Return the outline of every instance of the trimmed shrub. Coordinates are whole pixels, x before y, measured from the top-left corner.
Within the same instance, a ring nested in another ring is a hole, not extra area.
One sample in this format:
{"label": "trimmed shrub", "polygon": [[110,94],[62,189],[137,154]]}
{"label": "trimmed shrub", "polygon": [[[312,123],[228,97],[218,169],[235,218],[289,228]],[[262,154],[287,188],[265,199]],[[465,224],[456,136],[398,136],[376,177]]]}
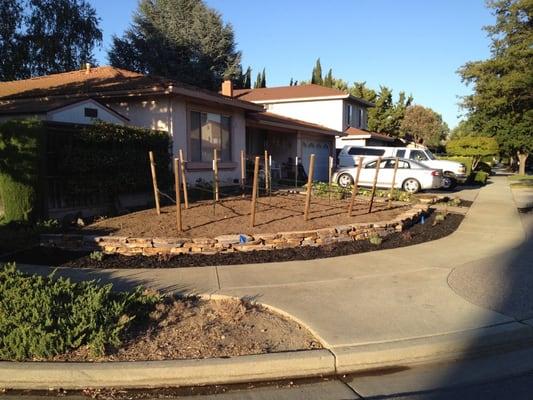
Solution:
{"label": "trimmed shrub", "polygon": [[481,171],[477,171],[472,174],[474,183],[481,185],[485,185],[487,181],[489,175],[487,172]]}
{"label": "trimmed shrub", "polygon": [[165,132],[100,122],[93,125],[82,127],[57,127],[52,124],[48,125],[48,152],[53,155],[48,160],[48,174],[61,178],[65,192],[77,196],[90,195],[94,193],[106,194],[110,197],[123,193],[151,190],[151,179],[148,152],[153,150],[156,166],[159,187],[165,187],[171,183],[172,177],[171,171],[170,136]]}
{"label": "trimmed shrub", "polygon": [[116,347],[120,345],[123,333],[132,320],[148,313],[150,307],[160,298],[143,294],[139,288],[132,292],[112,292],[112,284],[100,286],[94,281],[72,282],[68,279],[49,276],[26,275],[16,269],[15,264],[7,264],[0,271],[0,359],[7,360],[44,359],[87,345],[93,355],[102,355],[107,347]]}
{"label": "trimmed shrub", "polygon": [[44,131],[42,123],[36,120],[28,120],[26,121],[10,121],[0,125],[0,194],[4,209],[4,222],[8,223],[13,221],[20,222],[30,221],[38,215],[39,207],[38,193],[40,154]]}

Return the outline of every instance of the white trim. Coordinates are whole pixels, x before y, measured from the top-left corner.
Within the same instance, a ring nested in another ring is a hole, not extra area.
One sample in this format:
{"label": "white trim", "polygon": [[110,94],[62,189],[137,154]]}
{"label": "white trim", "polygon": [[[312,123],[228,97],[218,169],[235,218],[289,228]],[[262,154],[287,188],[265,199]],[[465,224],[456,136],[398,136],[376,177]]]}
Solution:
{"label": "white trim", "polygon": [[326,96],[313,97],[293,98],[278,99],[266,100],[250,100],[250,102],[258,104],[281,103],[299,102],[306,101],[329,100],[346,99],[350,97],[349,93],[344,95]]}

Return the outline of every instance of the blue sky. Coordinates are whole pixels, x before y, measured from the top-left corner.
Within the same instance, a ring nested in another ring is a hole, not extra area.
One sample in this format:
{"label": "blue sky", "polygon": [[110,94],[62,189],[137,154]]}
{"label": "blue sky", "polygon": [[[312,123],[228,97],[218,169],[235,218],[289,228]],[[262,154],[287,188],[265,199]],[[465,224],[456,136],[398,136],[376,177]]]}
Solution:
{"label": "blue sky", "polygon": [[[333,67],[334,75],[349,82],[366,81],[369,86],[375,88],[384,85],[391,87],[396,95],[401,89],[413,95],[416,103],[430,107],[442,114],[445,121],[453,128],[456,124],[460,113],[457,96],[466,94],[468,90],[461,82],[456,70],[467,61],[487,58],[489,54],[489,41],[481,26],[492,24],[494,19],[481,0],[331,0],[327,1],[303,0],[207,0],[207,4],[220,12],[225,20],[233,25],[239,49],[243,52],[243,67],[252,66],[254,79],[258,71],[266,68],[268,86],[288,85],[291,77],[298,80],[309,79],[315,60],[320,56],[324,72]],[[137,5],[137,0],[90,0],[99,14],[104,34],[104,47],[96,53],[99,63],[107,64],[106,52],[113,34],[121,35],[131,20],[131,16]]]}

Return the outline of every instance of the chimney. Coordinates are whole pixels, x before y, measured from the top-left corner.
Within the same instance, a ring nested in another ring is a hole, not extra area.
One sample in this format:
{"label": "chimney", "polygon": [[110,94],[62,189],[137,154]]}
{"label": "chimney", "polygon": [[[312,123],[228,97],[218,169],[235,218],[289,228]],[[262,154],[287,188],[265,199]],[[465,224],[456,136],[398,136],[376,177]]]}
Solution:
{"label": "chimney", "polygon": [[222,95],[230,97],[233,97],[233,88],[232,81],[230,80],[224,80],[222,84]]}
{"label": "chimney", "polygon": [[90,63],[86,63],[85,65],[86,69],[86,73],[85,71],[86,74],[90,74],[91,69],[91,65]]}

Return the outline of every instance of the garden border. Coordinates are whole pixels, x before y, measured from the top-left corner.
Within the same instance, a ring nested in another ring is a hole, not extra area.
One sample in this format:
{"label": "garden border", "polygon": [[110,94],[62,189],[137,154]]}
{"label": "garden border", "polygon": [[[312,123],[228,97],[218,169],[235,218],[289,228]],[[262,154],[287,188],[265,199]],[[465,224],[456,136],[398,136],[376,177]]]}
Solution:
{"label": "garden border", "polygon": [[371,237],[376,236],[383,238],[396,232],[400,232],[416,223],[428,213],[429,204],[415,204],[412,208],[400,214],[390,221],[348,224],[311,230],[256,234],[254,236],[243,234],[220,235],[214,238],[201,237],[197,238],[179,238],[110,236],[71,234],[41,234],[40,239],[40,245],[46,247],[54,247],[71,251],[101,251],[106,254],[135,255],[153,256],[183,254],[198,254],[209,255],[222,253],[271,250],[311,246],[317,246],[361,240],[367,240]]}

